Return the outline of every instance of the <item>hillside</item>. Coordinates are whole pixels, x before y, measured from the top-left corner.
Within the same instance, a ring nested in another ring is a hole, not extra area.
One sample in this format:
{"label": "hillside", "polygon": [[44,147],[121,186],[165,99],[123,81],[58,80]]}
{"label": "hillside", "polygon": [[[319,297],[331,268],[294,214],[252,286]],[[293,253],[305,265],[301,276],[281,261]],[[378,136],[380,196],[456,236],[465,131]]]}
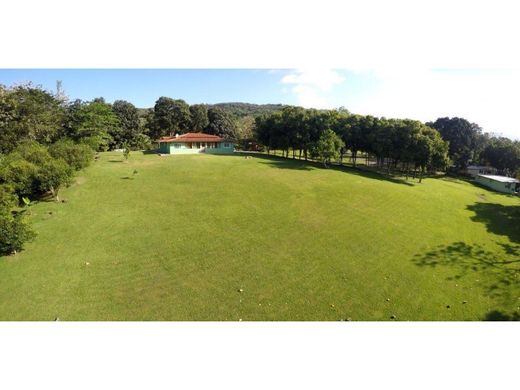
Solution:
{"label": "hillside", "polygon": [[447,179],[424,179],[423,183],[391,181],[375,175],[353,170],[322,169],[302,162],[262,157],[192,155],[161,158],[152,154],[132,153],[127,163],[119,153],[105,153],[61,194],[66,203],[40,202],[31,207],[30,220],[39,236],[21,254],[0,258],[0,320],[148,320],[476,320],[497,316],[514,316],[520,296],[518,258],[520,250],[519,199],[494,193],[466,182]]}
{"label": "hillside", "polygon": [[219,103],[211,105],[208,105],[208,107],[215,107],[220,108],[226,111],[239,118],[246,116],[251,116],[255,117],[259,115],[266,114],[270,114],[274,112],[281,110],[288,105],[276,104],[256,104],[246,103],[234,102],[232,103]]}

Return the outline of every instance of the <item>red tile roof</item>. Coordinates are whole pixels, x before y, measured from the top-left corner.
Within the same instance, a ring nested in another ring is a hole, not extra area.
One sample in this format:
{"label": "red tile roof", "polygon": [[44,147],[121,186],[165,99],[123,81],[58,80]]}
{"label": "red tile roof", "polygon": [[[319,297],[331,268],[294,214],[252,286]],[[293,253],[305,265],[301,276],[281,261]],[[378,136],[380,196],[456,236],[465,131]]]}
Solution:
{"label": "red tile roof", "polygon": [[161,137],[158,142],[165,142],[169,143],[174,142],[183,142],[181,143],[190,142],[221,142],[225,140],[219,136],[202,133],[187,133],[181,135],[175,136]]}

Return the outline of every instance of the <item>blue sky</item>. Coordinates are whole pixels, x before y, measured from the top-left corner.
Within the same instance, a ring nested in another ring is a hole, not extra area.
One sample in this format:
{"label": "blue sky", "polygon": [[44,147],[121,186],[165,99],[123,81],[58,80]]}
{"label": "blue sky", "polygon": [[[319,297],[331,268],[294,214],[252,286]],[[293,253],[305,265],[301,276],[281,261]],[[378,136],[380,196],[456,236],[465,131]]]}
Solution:
{"label": "blue sky", "polygon": [[484,130],[520,139],[520,132],[515,115],[517,108],[517,92],[520,88],[520,72],[515,70],[452,70],[400,69],[352,69],[348,70],[314,69],[286,70],[250,69],[141,69],[84,69],[0,69],[0,84],[9,85],[30,81],[50,90],[55,90],[56,80],[61,80],[66,94],[71,99],[89,100],[101,96],[110,102],[119,99],[127,100],[139,107],[151,107],[160,95],[183,99],[189,103],[245,102],[254,103],[281,103],[320,108],[333,108],[343,106],[355,113],[389,117],[410,118],[428,121],[443,116],[461,116],[482,126]]}

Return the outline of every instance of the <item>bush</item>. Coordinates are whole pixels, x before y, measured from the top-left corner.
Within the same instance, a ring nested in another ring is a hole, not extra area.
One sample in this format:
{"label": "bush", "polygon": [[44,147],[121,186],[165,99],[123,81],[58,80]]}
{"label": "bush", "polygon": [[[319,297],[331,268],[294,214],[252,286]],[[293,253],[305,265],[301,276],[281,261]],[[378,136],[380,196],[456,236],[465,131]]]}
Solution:
{"label": "bush", "polygon": [[0,255],[8,255],[18,251],[22,250],[25,243],[34,239],[35,234],[29,226],[23,221],[23,213],[13,213],[4,209],[0,210]]}
{"label": "bush", "polygon": [[56,197],[61,186],[70,184],[73,175],[72,168],[63,160],[59,159],[49,159],[40,168],[37,176],[38,186],[38,190],[44,193],[50,191]]}
{"label": "bush", "polygon": [[15,193],[21,197],[33,194],[36,190],[36,178],[38,174],[38,167],[34,164],[26,160],[20,155],[17,153],[10,153],[2,162],[0,166],[0,181],[1,181],[11,186]]}
{"label": "bush", "polygon": [[25,196],[36,195],[49,191],[56,195],[61,186],[69,184],[74,170],[62,159],[56,159],[51,156],[45,147],[33,142],[24,142],[17,147],[15,151],[3,158],[0,164],[0,182],[10,185],[19,197]]}
{"label": "bush", "polygon": [[152,146],[152,142],[149,136],[145,135],[146,134],[138,133],[132,141],[132,147],[136,150],[149,150]]}
{"label": "bush", "polygon": [[76,171],[80,170],[88,166],[91,162],[93,158],[93,149],[87,144],[77,144],[70,140],[60,140],[49,147],[49,152],[54,158],[63,160]]}
{"label": "bush", "polygon": [[12,187],[7,185],[0,185],[0,210],[10,210],[16,206],[17,202],[17,198]]}

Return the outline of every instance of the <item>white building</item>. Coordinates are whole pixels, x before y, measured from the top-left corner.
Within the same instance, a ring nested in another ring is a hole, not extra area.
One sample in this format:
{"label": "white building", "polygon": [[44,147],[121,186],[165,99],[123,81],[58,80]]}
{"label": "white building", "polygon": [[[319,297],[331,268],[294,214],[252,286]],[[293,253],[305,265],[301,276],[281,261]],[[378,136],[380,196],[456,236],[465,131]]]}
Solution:
{"label": "white building", "polygon": [[513,178],[503,176],[491,175],[477,175],[475,180],[479,183],[496,191],[504,193],[513,194],[518,194],[520,191],[520,180]]}

